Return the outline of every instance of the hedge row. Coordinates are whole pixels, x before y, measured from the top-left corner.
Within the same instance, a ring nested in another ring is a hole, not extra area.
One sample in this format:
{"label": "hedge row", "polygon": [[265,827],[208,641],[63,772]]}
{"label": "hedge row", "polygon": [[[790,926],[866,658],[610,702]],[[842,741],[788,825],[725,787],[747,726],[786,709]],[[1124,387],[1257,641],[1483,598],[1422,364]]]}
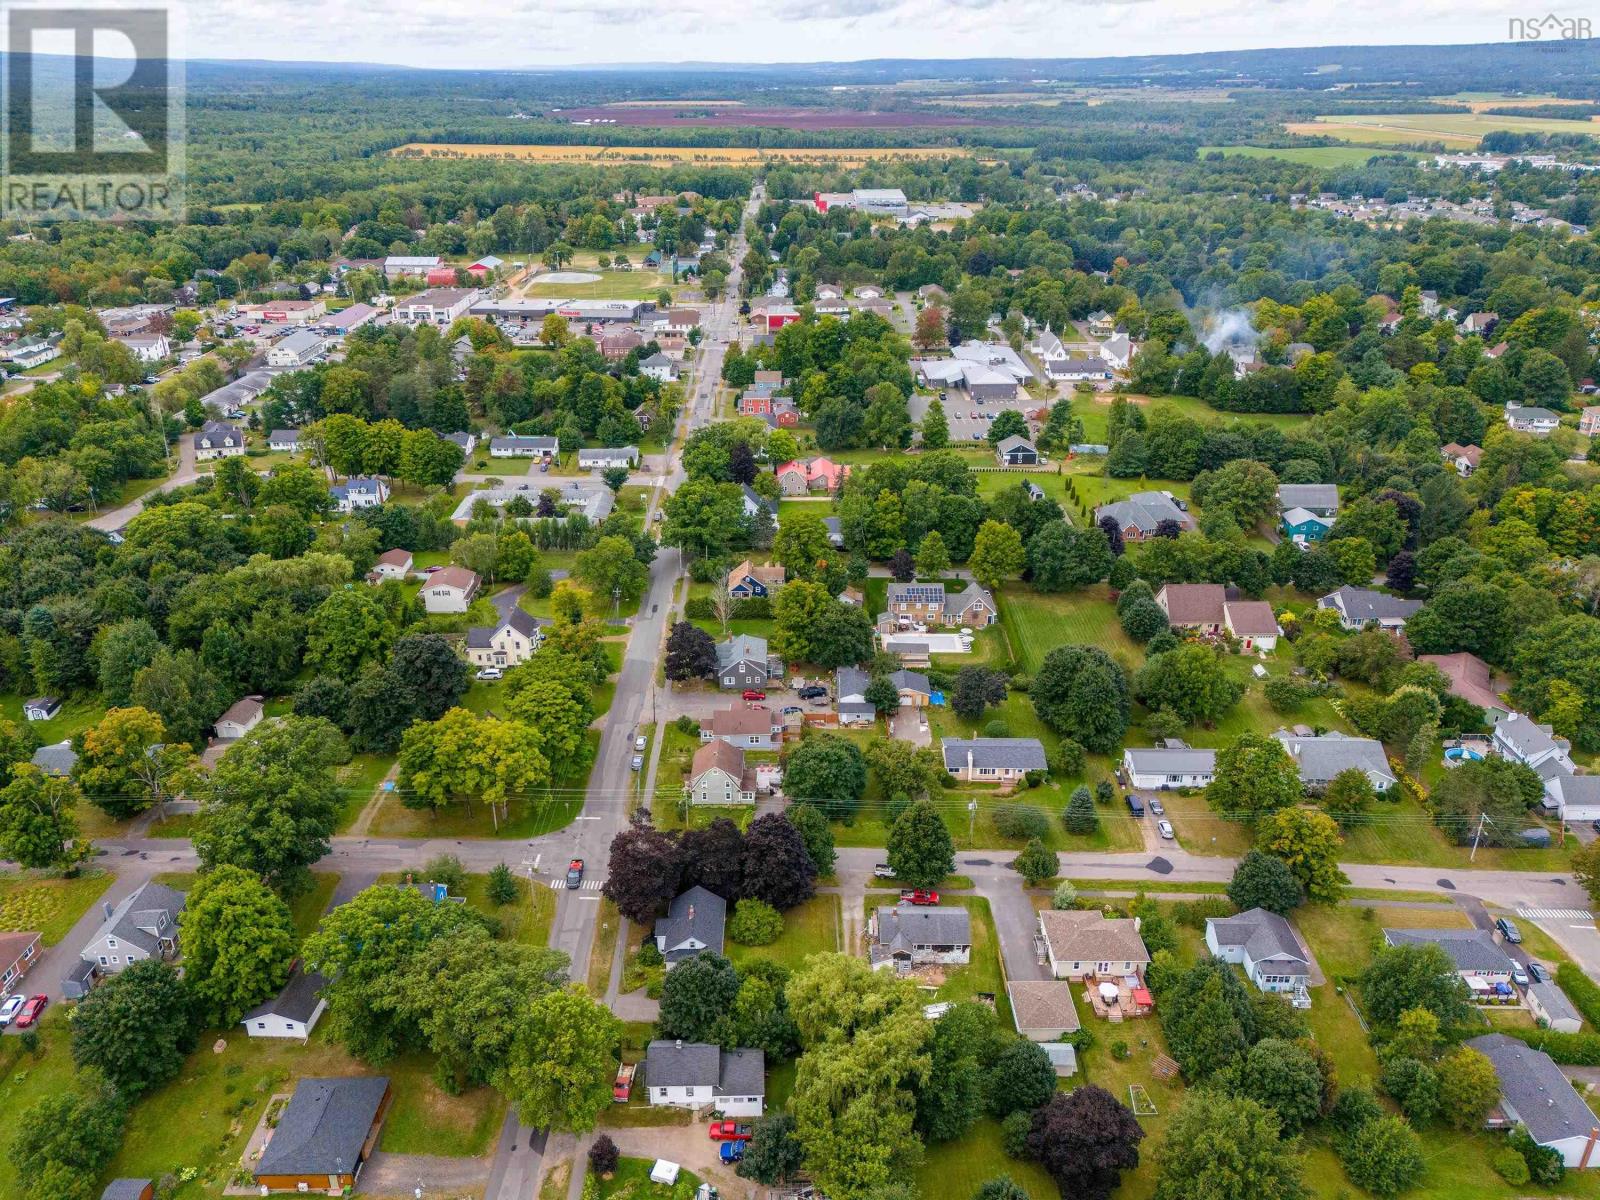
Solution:
{"label": "hedge row", "polygon": [[1564,1033],[1551,1030],[1531,1029],[1517,1029],[1507,1027],[1500,1031],[1524,1041],[1531,1046],[1544,1051],[1558,1064],[1576,1066],[1600,1066],[1600,1034],[1588,1033]]}
{"label": "hedge row", "polygon": [[1554,974],[1556,982],[1589,1024],[1600,1030],[1600,987],[1572,963],[1561,963]]}
{"label": "hedge row", "polygon": [[[730,615],[730,619],[766,619],[771,617],[771,607],[769,597],[755,597],[747,599],[734,599]],[[684,606],[684,614],[687,619],[696,620],[712,620],[717,618],[713,600],[709,597],[697,597],[687,601]]]}

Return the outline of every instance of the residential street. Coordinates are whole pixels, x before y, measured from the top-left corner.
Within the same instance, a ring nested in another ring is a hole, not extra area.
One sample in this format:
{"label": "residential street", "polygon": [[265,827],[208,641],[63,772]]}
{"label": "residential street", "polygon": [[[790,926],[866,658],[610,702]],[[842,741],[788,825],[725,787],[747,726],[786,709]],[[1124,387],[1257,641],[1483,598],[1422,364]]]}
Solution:
{"label": "residential street", "polygon": [[[159,492],[167,492],[195,481],[200,475],[196,461],[192,435],[187,432],[179,437],[176,447],[178,464],[173,474],[163,481],[155,490]],[[146,501],[141,497],[121,507],[98,514],[85,522],[87,527],[104,531],[120,530],[143,510]]]}

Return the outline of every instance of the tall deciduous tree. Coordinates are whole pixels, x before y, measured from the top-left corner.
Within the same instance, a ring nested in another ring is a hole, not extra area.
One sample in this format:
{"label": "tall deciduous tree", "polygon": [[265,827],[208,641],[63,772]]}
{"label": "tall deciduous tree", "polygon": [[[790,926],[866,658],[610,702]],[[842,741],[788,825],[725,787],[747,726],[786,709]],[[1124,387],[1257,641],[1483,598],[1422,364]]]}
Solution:
{"label": "tall deciduous tree", "polygon": [[407,691],[419,718],[425,720],[436,720],[459,702],[470,686],[468,665],[443,636],[436,634],[420,634],[400,638],[395,642],[389,668]]}
{"label": "tall deciduous tree", "polygon": [[674,837],[647,824],[635,824],[616,834],[611,842],[604,892],[625,918],[638,923],[650,922],[679,891],[682,867],[679,845]]}
{"label": "tall deciduous tree", "polygon": [[716,644],[710,635],[688,621],[675,623],[668,637],[665,655],[665,670],[668,680],[681,681],[714,676],[717,669]]}
{"label": "tall deciduous tree", "polygon": [[1299,802],[1303,791],[1297,767],[1277,739],[1253,733],[1241,735],[1217,754],[1214,779],[1207,789],[1207,803],[1225,818],[1242,821],[1257,821],[1271,813]]}
{"label": "tall deciduous tree", "polygon": [[1299,906],[1306,898],[1301,884],[1284,859],[1251,848],[1240,861],[1228,886],[1227,895],[1239,909],[1246,910],[1258,907],[1283,915]]}
{"label": "tall deciduous tree", "polygon": [[87,852],[87,847],[74,845],[80,830],[74,813],[80,792],[71,779],[48,776],[31,763],[21,763],[14,768],[12,781],[0,791],[0,855],[25,867],[41,868],[65,865]]}
{"label": "tall deciduous tree", "polygon": [[998,589],[1005,580],[1019,574],[1028,562],[1020,534],[1012,526],[987,519],[979,528],[975,537],[973,550],[967,561],[975,579],[987,589]]}
{"label": "tall deciduous tree", "polygon": [[913,887],[930,888],[940,883],[954,868],[955,857],[953,839],[938,810],[931,802],[922,801],[910,806],[895,822],[888,837],[887,852],[888,862],[896,877]]}
{"label": "tall deciduous tree", "polygon": [[1225,1097],[1209,1091],[1190,1095],[1171,1118],[1165,1139],[1155,1152],[1159,1175],[1154,1195],[1157,1200],[1302,1200],[1306,1195],[1301,1156],[1282,1139],[1279,1118],[1269,1109],[1249,1098]]}
{"label": "tall deciduous tree", "polygon": [[1122,1172],[1139,1166],[1139,1146],[1145,1134],[1131,1111],[1106,1090],[1091,1084],[1051,1096],[1046,1104],[1034,1110],[1027,1141],[1028,1152],[1054,1177],[1063,1196],[1081,1196],[1091,1200],[1106,1200],[1119,1184]]}
{"label": "tall deciduous tree", "polygon": [[1258,823],[1258,845],[1262,851],[1284,860],[1301,884],[1309,898],[1315,901],[1331,903],[1339,899],[1348,880],[1338,866],[1337,856],[1343,840],[1333,819],[1319,810],[1291,806],[1274,812]]}
{"label": "tall deciduous tree", "polygon": [[745,833],[742,868],[744,897],[759,899],[782,912],[805,902],[815,894],[816,866],[799,831],[781,813],[769,813],[756,818]]}
{"label": "tall deciduous tree", "polygon": [[296,943],[293,921],[286,904],[253,873],[238,866],[222,865],[202,875],[189,892],[179,922],[186,981],[204,1023],[224,1028],[236,1024],[244,1012],[275,994],[287,978]]}
{"label": "tall deciduous tree", "polygon": [[691,1042],[713,1041],[716,1026],[733,1007],[740,991],[740,979],[731,962],[720,955],[706,951],[678,963],[668,972],[662,988],[658,1028],[660,1036]]}
{"label": "tall deciduous tree", "polygon": [[1029,690],[1037,714],[1047,725],[1096,753],[1108,753],[1120,743],[1127,729],[1129,709],[1128,680],[1123,668],[1096,646],[1070,645],[1055,648],[1045,656]]}
{"label": "tall deciduous tree", "polygon": [[195,1029],[191,999],[175,967],[159,960],[144,959],[127,966],[85,997],[74,1010],[72,1026],[72,1055],[77,1066],[98,1068],[123,1094],[133,1098],[176,1076],[194,1043]]}
{"label": "tall deciduous tree", "polygon": [[603,1005],[590,998],[581,984],[542,995],[528,1007],[500,1084],[524,1124],[583,1134],[593,1128],[599,1113],[609,1108],[617,1060],[613,1051],[622,1033],[622,1023]]}

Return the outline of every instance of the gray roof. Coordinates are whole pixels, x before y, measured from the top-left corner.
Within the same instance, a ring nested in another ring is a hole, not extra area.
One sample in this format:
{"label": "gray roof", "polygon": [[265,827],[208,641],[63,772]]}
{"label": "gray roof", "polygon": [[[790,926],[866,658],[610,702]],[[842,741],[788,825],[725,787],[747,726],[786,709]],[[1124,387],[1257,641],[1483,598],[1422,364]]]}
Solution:
{"label": "gray roof", "polygon": [[289,442],[298,445],[300,434],[299,429],[274,429],[269,436],[269,444]]}
{"label": "gray roof", "polygon": [[1302,507],[1308,509],[1329,509],[1336,510],[1339,506],[1339,497],[1337,484],[1282,484],[1278,489],[1278,497],[1280,508],[1285,510],[1296,507]]}
{"label": "gray roof", "polygon": [[489,648],[494,635],[508,625],[514,630],[530,640],[535,638],[539,624],[539,620],[519,607],[514,607],[495,626],[469,627],[466,637],[468,648]]}
{"label": "gray roof", "polygon": [[1373,739],[1347,736],[1334,732],[1319,736],[1301,736],[1280,729],[1275,735],[1298,765],[1301,781],[1308,784],[1326,783],[1345,769],[1356,768],[1391,783],[1396,780],[1381,743]]}
{"label": "gray roof", "polygon": [[737,634],[731,636],[727,641],[719,643],[716,648],[719,669],[734,663],[745,661],[757,663],[765,670],[768,658],[767,641],[755,635]]}
{"label": "gray roof", "polygon": [[1546,1145],[1571,1138],[1585,1138],[1600,1123],[1550,1056],[1504,1034],[1494,1033],[1471,1039],[1464,1044],[1487,1056],[1493,1065],[1500,1084],[1502,1107],[1512,1110],[1536,1142]]}
{"label": "gray roof", "polygon": [[[92,940],[97,941],[106,936],[112,936],[141,948],[148,954],[156,953],[160,939],[152,930],[161,929],[161,936],[175,941],[178,935],[178,917],[185,907],[185,895],[163,884],[150,881],[125,898],[102,923]],[[158,926],[157,917],[164,912],[167,918],[164,926]]]}
{"label": "gray roof", "polygon": [[894,672],[888,677],[897,689],[914,691],[931,694],[930,683],[927,675],[906,669],[902,669]]}
{"label": "gray roof", "polygon": [[1348,619],[1364,622],[1378,620],[1408,619],[1422,607],[1422,601],[1405,599],[1375,590],[1345,585],[1333,592],[1318,599],[1318,605],[1323,608],[1338,607]]}
{"label": "gray roof", "polygon": [[1031,451],[1036,451],[1035,443],[1020,435],[1013,435],[999,441],[996,447],[997,452],[1004,455],[1017,448],[1025,448]]}
{"label": "gray roof", "polygon": [[1555,738],[1552,725],[1539,723],[1524,714],[1513,712],[1495,726],[1495,736],[1525,758],[1530,758],[1556,751],[1565,752],[1570,743],[1565,744]]}
{"label": "gray roof", "polygon": [[650,1087],[711,1086],[724,1095],[764,1096],[764,1055],[759,1049],[741,1049],[722,1051],[717,1045],[678,1042],[659,1039],[649,1043],[645,1063],[645,1082]]}
{"label": "gray roof", "polygon": [[747,484],[741,485],[743,496],[747,504],[753,508],[766,508],[775,518],[778,510],[778,504],[776,500],[768,500],[757,493]]}
{"label": "gray roof", "polygon": [[507,449],[528,448],[538,450],[547,450],[553,453],[558,451],[559,441],[557,437],[542,435],[506,435],[491,438],[491,449]]}
{"label": "gray roof", "polygon": [[242,1020],[246,1022],[266,1016],[277,1016],[302,1023],[309,1022],[319,1002],[319,993],[328,981],[319,973],[302,969],[296,965],[283,988],[275,998],[256,1007],[245,1014]]}
{"label": "gray roof", "polygon": [[992,612],[998,612],[992,593],[975,582],[971,582],[959,593],[946,599],[946,613],[960,613],[976,601],[982,600]]}
{"label": "gray roof", "polygon": [[578,460],[580,467],[588,462],[610,461],[618,457],[622,457],[632,460],[636,460],[640,457],[638,447],[631,445],[618,447],[585,449],[578,450]]}
{"label": "gray roof", "polygon": [[836,674],[836,688],[838,697],[845,697],[855,695],[863,695],[869,682],[869,677],[866,671],[858,667],[850,666],[838,667]]}
{"label": "gray roof", "polygon": [[288,350],[298,355],[310,350],[319,349],[322,345],[322,339],[310,331],[302,329],[292,333],[280,341],[274,349]]}
{"label": "gray roof", "polygon": [[143,1178],[119,1178],[110,1182],[101,1194],[101,1200],[140,1200],[146,1188],[152,1186],[152,1180]]}
{"label": "gray roof", "polygon": [[1391,945],[1437,944],[1445,951],[1459,971],[1485,971],[1511,973],[1512,961],[1487,932],[1479,929],[1384,929],[1385,940]]}
{"label": "gray roof", "polygon": [[1528,990],[1537,997],[1546,1017],[1551,1020],[1564,1019],[1581,1022],[1581,1015],[1558,985],[1551,980],[1540,982],[1530,982]]}
{"label": "gray roof", "polygon": [[942,739],[942,748],[946,770],[963,769],[967,766],[967,755],[970,750],[973,767],[1005,768],[1009,767],[1026,770],[1046,770],[1045,752],[1038,738],[1014,738]]}
{"label": "gray roof", "polygon": [[840,715],[863,716],[876,715],[876,707],[868,701],[845,701],[837,703],[837,710]]}
{"label": "gray roof", "polygon": [[1515,409],[1508,410],[1508,415],[1514,421],[1559,421],[1559,414],[1546,408],[1535,406],[1526,406]]}
{"label": "gray roof", "polygon": [[700,885],[679,894],[672,902],[666,916],[655,921],[654,935],[665,939],[664,955],[670,961],[692,956],[699,951],[685,953],[673,951],[691,937],[704,944],[708,952],[720,954],[724,947],[724,931],[726,916],[726,900]]}
{"label": "gray roof", "polygon": [[1139,774],[1159,773],[1164,774],[1213,774],[1215,767],[1216,752],[1210,749],[1153,747],[1149,748],[1128,748],[1126,752],[1133,772]]}
{"label": "gray roof", "polygon": [[390,1083],[386,1076],[307,1079],[301,1079],[254,1170],[257,1177],[276,1175],[310,1175],[348,1173],[355,1169],[363,1145],[382,1104]]}
{"label": "gray roof", "polygon": [[70,740],[64,740],[57,743],[40,747],[33,754],[31,760],[32,764],[39,767],[45,774],[58,777],[70,775],[79,757],[72,748]]}
{"label": "gray roof", "polygon": [[1190,523],[1186,513],[1179,509],[1171,498],[1156,490],[1131,494],[1126,499],[1101,506],[1095,513],[1097,523],[1104,516],[1112,516],[1120,527],[1133,526],[1146,534],[1153,533],[1164,519],[1176,520],[1181,526],[1188,527]]}
{"label": "gray roof", "polygon": [[1283,916],[1258,907],[1230,917],[1207,919],[1219,945],[1242,945],[1252,962],[1285,961],[1308,965],[1292,927]]}
{"label": "gray roof", "polygon": [[968,946],[972,944],[970,914],[963,906],[943,906],[923,907],[905,906],[879,906],[876,911],[876,945],[890,952],[910,953],[915,945],[945,945]]}

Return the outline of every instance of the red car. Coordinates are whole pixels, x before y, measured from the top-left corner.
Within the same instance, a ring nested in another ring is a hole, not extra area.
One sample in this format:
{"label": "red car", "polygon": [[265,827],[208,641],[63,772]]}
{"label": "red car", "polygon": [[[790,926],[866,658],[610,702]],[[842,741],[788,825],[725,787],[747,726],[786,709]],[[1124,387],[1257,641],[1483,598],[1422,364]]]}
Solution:
{"label": "red car", "polygon": [[901,902],[922,906],[929,906],[938,905],[940,901],[939,893],[930,889],[908,889],[902,891],[900,895]]}
{"label": "red car", "polygon": [[730,1121],[714,1121],[709,1126],[708,1132],[711,1139],[715,1141],[749,1141],[753,1135],[753,1124]]}
{"label": "red car", "polygon": [[747,701],[759,701],[767,699],[764,691],[755,689],[745,689],[742,694],[742,698]]}
{"label": "red car", "polygon": [[48,1004],[48,997],[41,994],[31,998],[17,1015],[14,1023],[17,1028],[26,1028],[35,1024]]}

